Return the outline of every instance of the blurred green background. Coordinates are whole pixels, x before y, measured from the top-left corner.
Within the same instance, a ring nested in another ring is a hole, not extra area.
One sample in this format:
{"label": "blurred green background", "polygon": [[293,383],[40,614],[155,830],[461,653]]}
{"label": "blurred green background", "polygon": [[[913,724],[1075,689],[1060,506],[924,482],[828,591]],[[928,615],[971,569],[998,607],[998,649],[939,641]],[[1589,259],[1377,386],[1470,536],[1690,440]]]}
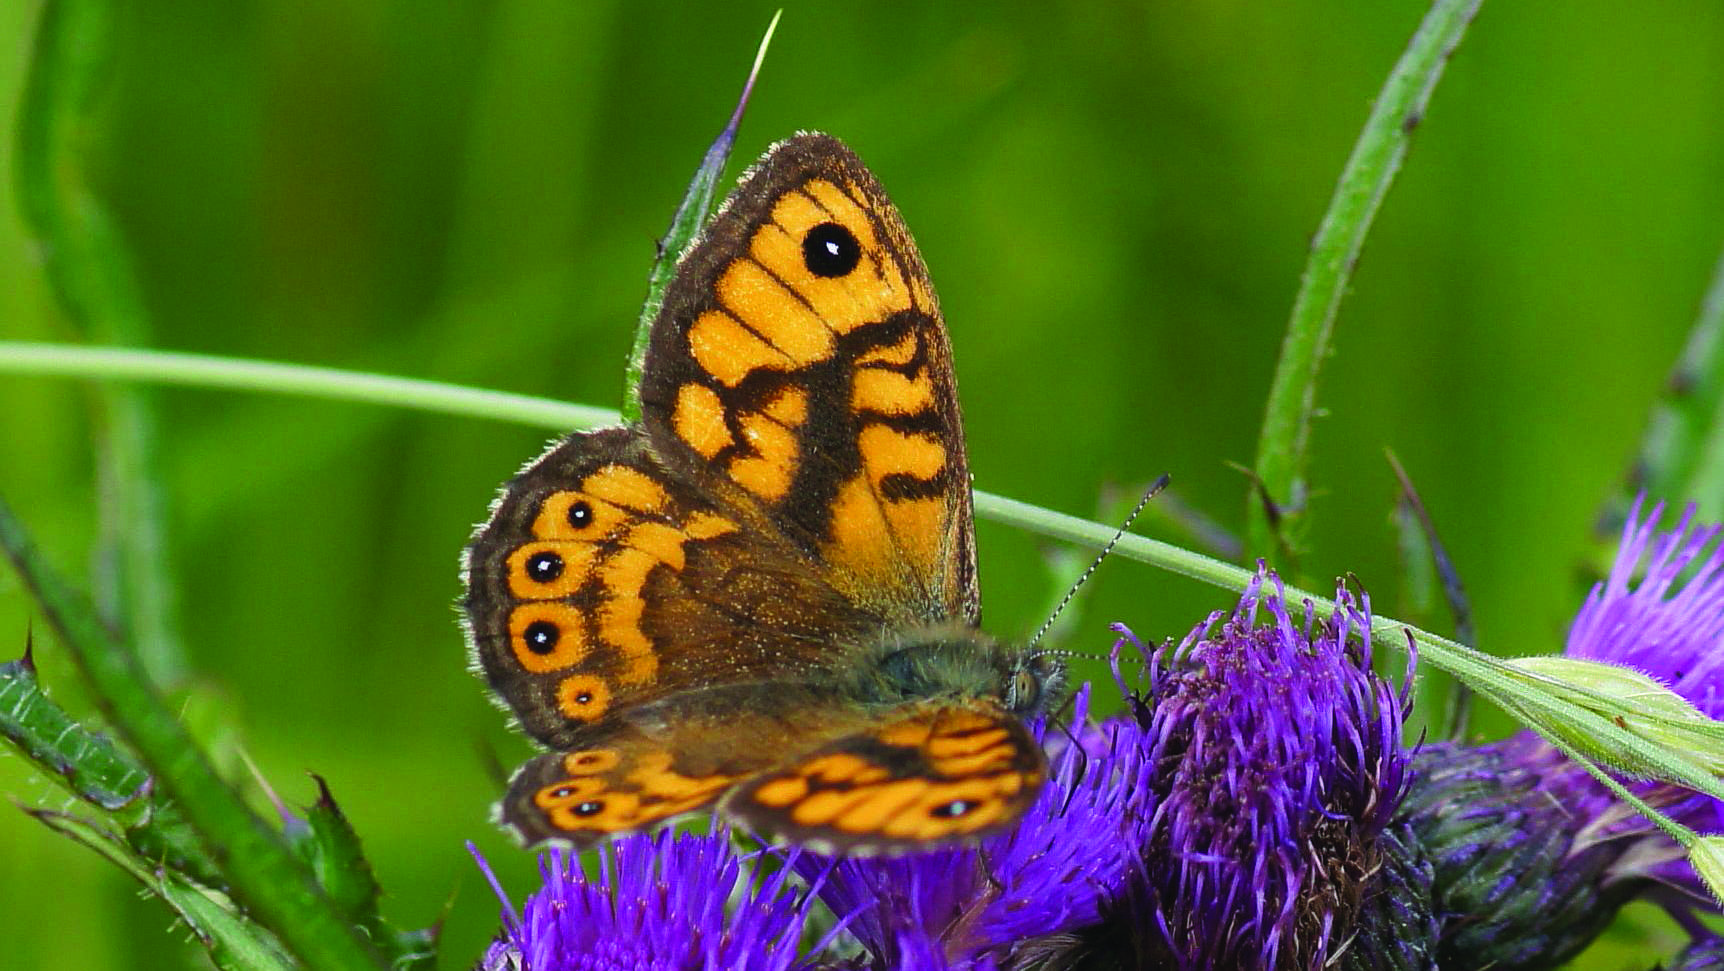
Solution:
{"label": "blurred green background", "polygon": [[[838,133],[870,163],[906,215],[938,285],[951,330],[977,486],[1063,511],[1094,515],[1104,491],[1171,473],[1182,501],[1235,530],[1243,525],[1245,482],[1270,373],[1308,243],[1373,96],[1425,10],[1423,2],[788,6],[743,131],[736,165],[797,128]],[[653,247],[703,150],[725,120],[774,3],[641,5],[560,0],[198,0],[130,6],[107,111],[88,136],[92,171],[137,260],[157,347],[383,371],[614,406]],[[1482,643],[1501,654],[1556,650],[1576,604],[1596,511],[1616,489],[1724,241],[1724,5],[1697,0],[1646,7],[1586,0],[1564,4],[1487,3],[1444,80],[1366,249],[1321,388],[1309,578],[1356,571],[1382,610],[1448,628],[1407,600],[1399,580],[1385,447],[1394,447],[1418,484],[1473,593]],[[320,772],[365,837],[395,920],[418,927],[448,909],[443,967],[468,967],[496,925],[497,906],[461,845],[475,839],[517,899],[531,887],[531,860],[489,827],[486,747],[511,764],[527,752],[468,672],[453,612],[457,553],[499,484],[546,439],[538,429],[294,399],[175,389],[156,393],[179,608],[198,688],[186,714],[234,770],[242,749],[290,802],[308,803]],[[0,965],[97,969],[200,963],[165,909],[92,854],[0,806]],[[0,378],[0,486],[62,569],[87,578],[97,534],[90,388],[65,379]],[[1115,619],[1152,638],[1179,633],[1231,597],[1120,559],[1097,577],[1071,646],[1104,650]],[[1054,592],[1040,541],[985,522],[979,528],[988,627],[1006,635],[1034,629]],[[0,207],[0,337],[76,340],[49,290],[8,181]],[[15,123],[39,2],[0,3],[0,126]],[[1662,925],[1637,910],[1580,967],[1646,968]],[[32,613],[11,573],[0,574],[0,655],[19,651]],[[65,805],[60,792],[5,755],[0,791],[24,804]],[[90,707],[58,645],[42,643],[38,659],[56,698],[81,713]],[[1145,531],[1179,539],[1164,518]]]}

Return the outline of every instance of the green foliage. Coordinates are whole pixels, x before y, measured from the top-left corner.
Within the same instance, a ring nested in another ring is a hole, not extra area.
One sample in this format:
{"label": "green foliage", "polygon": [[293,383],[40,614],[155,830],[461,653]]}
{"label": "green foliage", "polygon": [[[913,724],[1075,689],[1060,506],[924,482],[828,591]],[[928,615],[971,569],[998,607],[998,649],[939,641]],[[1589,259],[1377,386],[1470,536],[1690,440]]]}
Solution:
{"label": "green foliage", "polygon": [[[159,787],[198,832],[198,837],[222,862],[223,889],[256,915],[255,919],[279,933],[290,951],[310,966],[333,969],[375,967],[371,951],[353,925],[343,922],[305,868],[296,865],[284,841],[247,810],[236,794],[207,762],[180,721],[167,709],[150,684],[137,657],[135,645],[118,637],[101,622],[91,604],[50,568],[8,506],[0,500],[0,548],[28,588],[34,602],[75,661],[108,716],[125,728],[127,739],[150,774],[150,789]],[[94,752],[101,757],[92,771],[111,774],[113,758],[109,753]],[[199,928],[200,934],[215,935],[212,928]]]}
{"label": "green foliage", "polygon": [[[72,139],[76,201],[104,200],[102,232],[66,228],[60,244],[123,244],[153,345],[398,373],[603,404],[617,400],[642,266],[770,8],[460,3],[261,3],[122,20],[101,101],[77,101]],[[1244,482],[1224,463],[1250,459],[1306,243],[1375,92],[1419,20],[1413,7],[1260,6],[811,6],[788,11],[738,157],[802,127],[833,130],[874,165],[920,238],[950,321],[978,486],[1056,509],[1091,510],[1103,485],[1172,472],[1181,499],[1207,518],[1242,532]],[[1480,646],[1507,655],[1553,650],[1578,599],[1571,571],[1685,336],[1717,248],[1724,148],[1711,97],[1724,11],[1698,3],[1645,12],[1599,3],[1550,8],[1491,5],[1456,60],[1353,277],[1311,440],[1313,530],[1298,565],[1311,578],[1356,571],[1386,611],[1396,613],[1397,537],[1384,518],[1397,490],[1380,448],[1401,454],[1475,599]],[[181,389],[159,394],[162,433],[130,441],[160,468],[161,504],[141,514],[106,491],[145,478],[93,476],[87,390],[72,381],[0,378],[0,482],[57,564],[95,563],[88,580],[164,582],[179,592],[189,668],[207,674],[265,777],[291,777],[311,766],[333,780],[385,886],[384,916],[417,926],[460,889],[447,926],[447,966],[466,966],[495,927],[496,910],[460,845],[478,837],[509,887],[525,886],[532,862],[487,828],[484,807],[498,789],[476,747],[523,750],[466,672],[451,615],[455,554],[497,484],[537,448],[543,431],[362,407]],[[155,903],[134,900],[118,871],[17,813],[0,819],[0,930],[21,966],[161,966],[183,956]],[[105,337],[56,303],[56,251],[23,191],[0,212],[0,338]],[[1066,646],[1103,650],[1114,618],[1150,636],[1181,632],[1227,596],[1116,560],[1102,570]],[[985,523],[980,536],[989,629],[1028,633],[1045,617],[1047,582],[1035,539]],[[25,58],[42,6],[0,4],[0,103],[22,112]],[[108,568],[107,539],[159,526],[183,545],[170,573]],[[89,712],[58,642],[39,651],[43,677],[67,710]],[[17,759],[0,761],[0,790],[37,802],[46,786]],[[25,631],[34,607],[0,574],[0,630]],[[1663,931],[1633,924],[1618,954],[1641,959]],[[346,915],[368,921],[369,889],[336,888]],[[219,899],[163,881],[182,912]],[[107,831],[84,842],[158,860]],[[0,700],[37,699],[12,671]],[[249,952],[265,963],[281,949],[259,936]],[[192,689],[166,683],[170,708]],[[1400,612],[1441,628],[1442,614]]]}
{"label": "green foliage", "polygon": [[45,811],[30,811],[30,815],[55,832],[107,859],[170,905],[208,951],[211,961],[223,971],[285,971],[297,966],[269,931],[242,916],[224,894],[193,882],[173,870],[165,868],[97,824],[75,815]]}
{"label": "green foliage", "polygon": [[30,653],[20,660],[0,665],[0,735],[77,798],[94,808],[135,853],[159,861],[214,886],[223,885],[218,869],[172,802],[163,797],[144,767],[107,737],[90,731],[47,697],[36,676]]}

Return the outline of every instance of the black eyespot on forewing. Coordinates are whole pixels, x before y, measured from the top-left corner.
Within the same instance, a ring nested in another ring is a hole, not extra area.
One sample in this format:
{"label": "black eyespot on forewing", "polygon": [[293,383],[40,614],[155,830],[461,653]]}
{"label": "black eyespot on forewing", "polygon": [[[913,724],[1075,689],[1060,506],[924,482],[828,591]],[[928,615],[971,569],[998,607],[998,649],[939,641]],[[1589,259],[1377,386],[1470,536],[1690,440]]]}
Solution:
{"label": "black eyespot on forewing", "polygon": [[584,500],[579,500],[570,505],[567,512],[567,518],[570,525],[576,529],[582,529],[593,522],[593,510],[590,504]]}
{"label": "black eyespot on forewing", "polygon": [[810,272],[822,277],[842,277],[853,271],[861,260],[861,249],[858,240],[848,229],[836,223],[828,222],[813,226],[803,238],[803,252],[805,264]]}

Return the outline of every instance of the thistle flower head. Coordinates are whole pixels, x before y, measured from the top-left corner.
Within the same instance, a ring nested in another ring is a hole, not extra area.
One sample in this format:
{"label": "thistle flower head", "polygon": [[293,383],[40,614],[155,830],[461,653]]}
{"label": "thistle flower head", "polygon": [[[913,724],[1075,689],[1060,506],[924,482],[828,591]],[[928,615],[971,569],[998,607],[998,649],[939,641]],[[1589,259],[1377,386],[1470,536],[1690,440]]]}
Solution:
{"label": "thistle flower head", "polygon": [[[1439,959],[1489,962],[1500,969],[1547,967],[1581,951],[1626,901],[1658,884],[1685,892],[1686,896],[1661,895],[1673,907],[1707,897],[1681,849],[1655,826],[1541,738],[1527,732],[1482,746],[1442,743],[1426,746],[1416,755],[1417,780],[1406,805],[1406,818],[1434,866],[1433,892],[1440,911],[1452,915]],[[1644,513],[1638,500],[1630,512],[1611,571],[1588,595],[1568,635],[1567,655],[1630,667],[1663,682],[1713,718],[1724,714],[1724,547],[1714,545],[1724,528],[1696,525],[1691,508],[1672,530],[1658,530],[1662,504]],[[1661,783],[1635,783],[1636,793],[1687,826],[1715,830],[1724,827],[1724,803]]]}
{"label": "thistle flower head", "polygon": [[577,857],[552,850],[540,859],[544,885],[529,898],[518,916],[506,910],[504,931],[480,963],[484,971],[622,971],[693,968],[778,971],[799,967],[799,944],[812,899],[787,885],[788,869],[755,882],[726,835],[676,834],[668,830],[619,838],[600,853],[598,879],[587,878]]}
{"label": "thistle flower head", "polygon": [[1178,968],[1300,968],[1321,966],[1353,932],[1352,924],[1381,864],[1377,840],[1394,815],[1408,784],[1407,755],[1400,745],[1406,694],[1371,672],[1369,600],[1339,589],[1335,613],[1320,623],[1310,611],[1302,625],[1294,624],[1278,580],[1260,575],[1230,615],[1214,614],[1174,648],[1146,655],[1148,688],[1136,705],[1148,745],[1149,786],[1158,796],[1137,840],[1141,856],[1132,898],[1149,911],[1139,916],[1160,931],[1163,962]]}
{"label": "thistle flower head", "polygon": [[1688,507],[1673,530],[1657,530],[1664,506],[1656,503],[1643,519],[1637,499],[1624,526],[1619,549],[1607,578],[1594,586],[1569,632],[1566,654],[1625,665],[1659,678],[1712,717],[1724,717],[1724,544],[1713,546],[1724,526],[1696,526],[1694,507]]}

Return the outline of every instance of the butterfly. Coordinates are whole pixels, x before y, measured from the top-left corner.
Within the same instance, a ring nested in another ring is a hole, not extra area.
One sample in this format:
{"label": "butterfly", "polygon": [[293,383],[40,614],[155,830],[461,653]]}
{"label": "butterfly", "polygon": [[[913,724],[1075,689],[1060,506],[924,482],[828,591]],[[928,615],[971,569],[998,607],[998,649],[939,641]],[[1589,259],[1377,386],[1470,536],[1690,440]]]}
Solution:
{"label": "butterfly", "polygon": [[1046,775],[1046,758],[1023,720],[1051,709],[1064,673],[1059,661],[981,633],[971,491],[948,339],[929,276],[901,217],[868,169],[844,144],[826,134],[802,133],[770,148],[679,261],[650,334],[639,391],[639,422],[568,435],[508,481],[464,554],[465,614],[475,664],[527,733],[549,749],[517,770],[495,815],[528,846],[550,840],[582,847],[712,807],[731,821],[767,836],[833,852],[907,852],[997,832],[1012,825],[1034,799]]}

